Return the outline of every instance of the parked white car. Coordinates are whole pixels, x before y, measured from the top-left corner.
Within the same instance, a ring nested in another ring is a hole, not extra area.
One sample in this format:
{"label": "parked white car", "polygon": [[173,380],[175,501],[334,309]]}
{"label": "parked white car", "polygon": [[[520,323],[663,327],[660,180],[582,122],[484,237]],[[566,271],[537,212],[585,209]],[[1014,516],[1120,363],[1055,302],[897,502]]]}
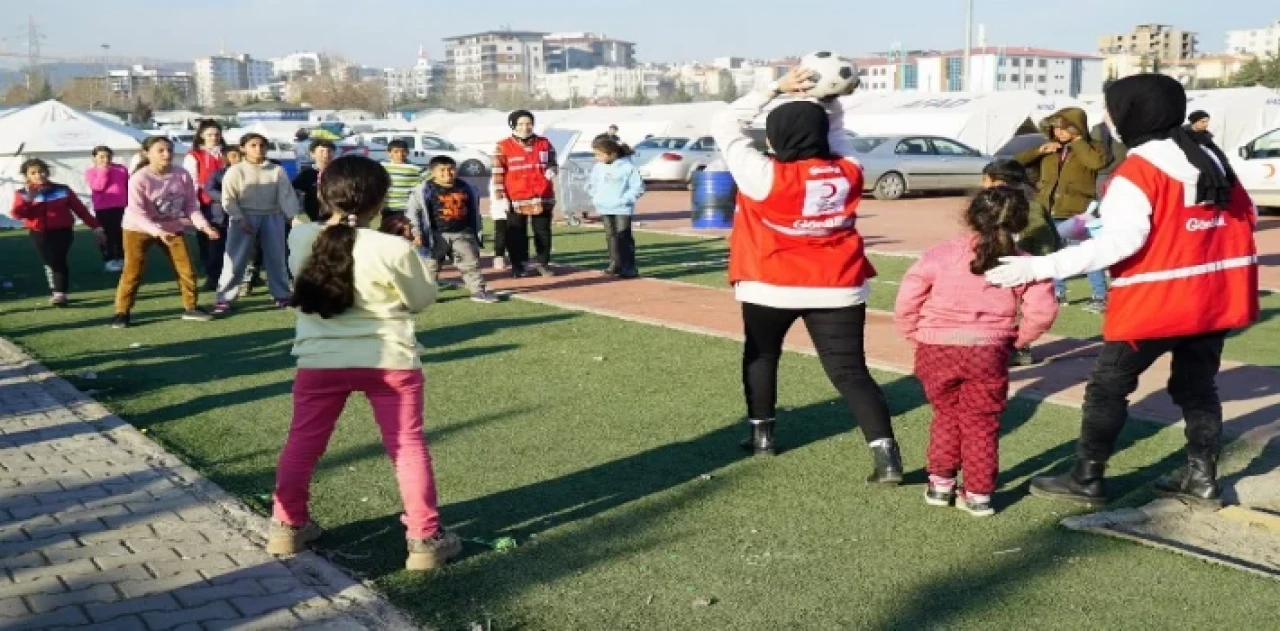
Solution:
{"label": "parked white car", "polygon": [[453,158],[458,163],[458,171],[461,175],[474,177],[488,174],[491,167],[491,157],[481,151],[456,145],[439,135],[430,133],[385,130],[362,134],[363,144],[368,150],[368,157],[380,161],[387,160],[387,145],[394,140],[402,140],[408,145],[410,162],[423,166],[427,165],[434,156],[443,155]]}
{"label": "parked white car", "polygon": [[707,136],[695,138],[671,137],[661,137],[649,138],[633,146],[635,153],[631,161],[637,166],[644,181],[670,184],[691,185],[693,174],[706,168],[720,154],[713,138]]}
{"label": "parked white car", "polygon": [[1239,148],[1237,156],[1229,156],[1237,175],[1257,206],[1262,207],[1280,207],[1280,129],[1274,129]]}

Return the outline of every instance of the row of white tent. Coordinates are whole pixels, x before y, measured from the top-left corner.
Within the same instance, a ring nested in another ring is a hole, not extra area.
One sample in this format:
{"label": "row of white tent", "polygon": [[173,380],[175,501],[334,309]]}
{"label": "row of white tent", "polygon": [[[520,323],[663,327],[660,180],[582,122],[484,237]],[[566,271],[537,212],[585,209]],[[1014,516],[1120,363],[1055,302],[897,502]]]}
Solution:
{"label": "row of white tent", "polygon": [[[1064,107],[1082,107],[1092,123],[1102,122],[1103,105],[1101,96],[1077,99],[1045,97],[1033,92],[1003,92],[999,93],[930,95],[913,93],[857,94],[842,99],[846,128],[860,135],[923,134],[954,138],[986,153],[994,152],[1020,131]],[[83,173],[91,164],[90,151],[97,146],[109,146],[124,159],[136,152],[146,133],[100,114],[82,112],[53,100],[0,113],[0,210],[6,211],[14,189],[23,182],[18,166],[28,157],[40,157],[51,165],[53,179],[67,184],[88,199]],[[601,107],[535,112],[539,129],[555,128],[582,132],[576,150],[585,150],[594,136],[617,124],[623,139],[634,144],[649,136],[695,137],[709,134],[711,119],[729,105],[717,102],[623,107]],[[1263,87],[1189,92],[1188,110],[1204,110],[1212,116],[1211,130],[1224,150],[1229,152],[1280,126],[1280,92]],[[399,129],[410,128],[438,133],[461,145],[487,150],[508,134],[507,112],[492,110],[452,112],[432,111],[412,121],[363,121]],[[754,124],[764,125],[764,114]],[[297,123],[280,123],[284,129]]]}

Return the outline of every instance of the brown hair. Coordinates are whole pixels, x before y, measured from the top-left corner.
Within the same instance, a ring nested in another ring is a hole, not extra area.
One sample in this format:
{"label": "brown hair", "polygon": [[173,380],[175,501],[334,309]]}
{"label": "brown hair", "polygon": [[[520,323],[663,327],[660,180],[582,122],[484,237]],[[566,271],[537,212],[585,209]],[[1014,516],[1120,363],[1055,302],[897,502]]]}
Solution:
{"label": "brown hair", "polygon": [[362,156],[345,156],[335,160],[326,168],[318,192],[321,208],[320,219],[329,219],[335,212],[344,218],[341,222],[324,227],[312,246],[311,254],[296,278],[290,305],[307,314],[315,314],[326,319],[343,313],[355,304],[354,252],[358,226],[364,225],[380,211],[391,184],[389,175],[379,163]]}
{"label": "brown hair", "polygon": [[146,154],[156,144],[160,142],[166,142],[172,150],[173,144],[167,137],[161,136],[150,136],[141,143],[142,157],[137,166],[132,173],[136,173],[149,165],[149,159]]}
{"label": "brown hair", "polygon": [[600,137],[594,140],[591,147],[595,151],[599,151],[607,155],[612,155],[618,158],[624,158],[633,155],[634,151],[626,144],[607,138]]}
{"label": "brown hair", "polygon": [[998,186],[980,191],[971,201],[965,213],[966,224],[978,237],[974,249],[974,258],[970,265],[970,271],[974,274],[983,274],[999,265],[1001,257],[1012,256],[1017,253],[1016,240],[1018,234],[1026,230],[1029,220],[1030,206],[1025,194],[1021,191],[1008,186]]}

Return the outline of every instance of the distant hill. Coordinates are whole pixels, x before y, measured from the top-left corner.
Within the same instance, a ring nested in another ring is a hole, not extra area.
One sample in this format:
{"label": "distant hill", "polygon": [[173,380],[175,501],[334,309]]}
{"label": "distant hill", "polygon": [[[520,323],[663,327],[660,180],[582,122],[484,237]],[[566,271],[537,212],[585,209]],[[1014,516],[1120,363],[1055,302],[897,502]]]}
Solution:
{"label": "distant hill", "polygon": [[[41,65],[42,71],[49,80],[54,90],[59,90],[71,82],[73,78],[85,76],[102,76],[104,66],[100,63],[79,63],[57,62]],[[0,94],[13,85],[23,83],[26,75],[21,69],[0,68]],[[189,62],[162,62],[148,65],[154,67],[158,67],[164,70],[194,72],[194,64]],[[114,69],[120,69],[121,65],[112,63],[110,67]]]}

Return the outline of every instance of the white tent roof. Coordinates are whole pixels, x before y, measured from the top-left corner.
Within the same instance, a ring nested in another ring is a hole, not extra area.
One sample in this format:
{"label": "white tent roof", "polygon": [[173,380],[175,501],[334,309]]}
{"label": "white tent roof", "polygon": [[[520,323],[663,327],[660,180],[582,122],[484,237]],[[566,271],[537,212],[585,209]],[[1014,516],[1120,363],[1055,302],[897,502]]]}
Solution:
{"label": "white tent roof", "polygon": [[1187,113],[1197,110],[1204,110],[1211,115],[1209,131],[1214,134],[1217,144],[1229,155],[1234,154],[1235,150],[1265,133],[1280,127],[1280,91],[1261,87],[1188,92]]}
{"label": "white tent roof", "polygon": [[1057,102],[1048,102],[1035,92],[999,92],[978,94],[957,93],[937,95],[913,93],[894,93],[882,95],[855,95],[844,102],[846,128],[860,135],[895,134],[925,134],[952,138],[986,153],[997,150],[1016,134],[1019,127],[1029,118],[1033,118],[1045,107],[1055,107]]}
{"label": "white tent roof", "polygon": [[24,154],[75,152],[90,152],[95,146],[104,145],[117,151],[126,150],[136,150],[146,134],[134,128],[79,111],[53,100],[49,100],[9,114],[0,119],[0,155],[11,155],[21,147]]}

